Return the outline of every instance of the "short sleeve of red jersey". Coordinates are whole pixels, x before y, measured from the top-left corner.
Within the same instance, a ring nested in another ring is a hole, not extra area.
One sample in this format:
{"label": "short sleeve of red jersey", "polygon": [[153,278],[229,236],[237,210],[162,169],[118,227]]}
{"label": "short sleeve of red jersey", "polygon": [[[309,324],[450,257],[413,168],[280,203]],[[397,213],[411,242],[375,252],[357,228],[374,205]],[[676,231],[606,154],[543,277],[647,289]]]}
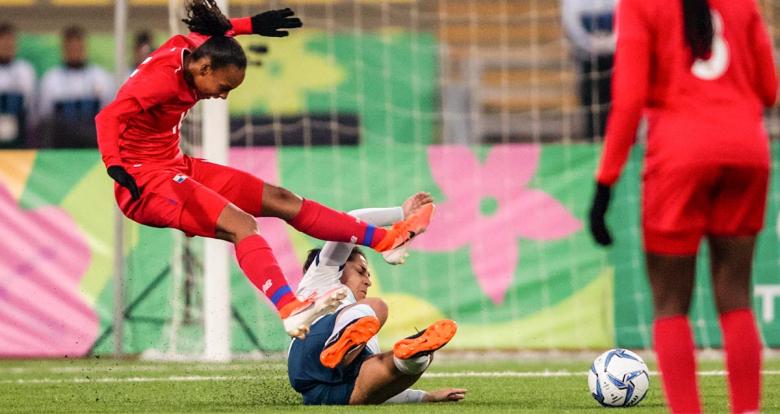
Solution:
{"label": "short sleeve of red jersey", "polygon": [[635,140],[637,128],[648,96],[651,48],[652,44],[652,30],[647,18],[646,4],[641,0],[621,0],[618,4],[616,15],[616,28],[617,41],[612,83],[612,101],[609,115],[603,152],[597,174],[597,181],[610,186],[618,179],[628,157],[631,148]]}

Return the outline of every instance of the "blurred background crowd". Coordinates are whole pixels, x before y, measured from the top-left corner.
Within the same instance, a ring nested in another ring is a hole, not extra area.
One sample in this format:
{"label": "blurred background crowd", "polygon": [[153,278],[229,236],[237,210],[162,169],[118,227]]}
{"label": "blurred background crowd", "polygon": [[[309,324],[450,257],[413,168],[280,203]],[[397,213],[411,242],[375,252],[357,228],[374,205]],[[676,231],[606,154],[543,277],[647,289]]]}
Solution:
{"label": "blurred background crowd", "polygon": [[[426,27],[436,31],[447,46],[441,53],[439,102],[442,119],[442,141],[456,143],[577,140],[598,141],[603,135],[610,98],[610,77],[614,48],[612,22],[615,0],[557,0],[531,6],[533,20],[523,27],[511,27],[508,19],[515,14],[520,22],[528,2],[422,2],[414,7],[420,10],[420,21],[381,22],[402,26],[417,25],[416,30]],[[94,115],[111,100],[120,80],[110,69],[93,58],[88,47],[92,30],[104,37],[111,31],[111,8],[98,2],[31,2],[28,8],[11,1],[0,19],[0,148],[82,148],[95,146]],[[130,21],[134,36],[129,42],[133,49],[127,63],[130,71],[155,48],[154,34],[165,36],[167,25],[163,1],[148,5],[131,3],[133,12]],[[60,56],[51,56],[51,52],[31,51],[24,48],[41,46],[35,37],[45,31],[50,38],[57,29]],[[331,8],[348,19],[349,8],[335,2],[326,6],[304,2],[308,8]],[[274,5],[242,3],[231,10],[253,11]],[[320,26],[324,23],[316,18],[305,21],[307,27]],[[101,43],[101,54],[110,55],[107,41]],[[31,62],[24,57],[37,54],[38,60]],[[396,19],[391,9],[381,14]],[[405,4],[398,7],[398,14],[410,7]],[[332,23],[339,24],[341,17],[333,16]],[[139,24],[151,25],[152,32]]]}
{"label": "blurred background crowd", "polygon": [[[114,75],[101,65],[90,61],[87,51],[87,32],[82,26],[72,25],[65,27],[61,32],[60,41],[61,55],[59,64],[46,70],[39,78],[31,62],[18,56],[18,30],[11,22],[0,22],[0,148],[88,148],[96,146],[94,118],[100,109],[111,101],[118,87]],[[133,62],[127,62],[132,69],[153,51],[152,36],[149,31],[140,31],[135,34],[133,46]]]}

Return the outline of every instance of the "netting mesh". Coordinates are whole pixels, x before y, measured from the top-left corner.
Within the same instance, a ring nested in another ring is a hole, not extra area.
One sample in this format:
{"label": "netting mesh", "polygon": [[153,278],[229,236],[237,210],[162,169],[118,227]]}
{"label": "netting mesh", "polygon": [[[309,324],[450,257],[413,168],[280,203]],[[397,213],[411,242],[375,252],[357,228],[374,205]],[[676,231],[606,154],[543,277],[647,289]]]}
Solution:
{"label": "netting mesh", "polygon": [[[249,66],[245,85],[230,94],[232,165],[339,209],[397,205],[416,190],[431,191],[441,204],[439,219],[449,224],[464,219],[448,236],[434,232],[413,251],[413,259],[401,268],[386,268],[378,256],[370,256],[375,283],[372,294],[383,296],[390,303],[391,319],[383,330],[385,344],[436,317],[456,318],[462,326],[455,348],[593,348],[614,345],[646,347],[650,344],[651,306],[640,243],[638,220],[641,147],[636,149],[618,187],[611,220],[619,245],[608,253],[593,246],[584,225],[603,128],[589,132],[588,120],[599,125],[598,110],[606,110],[608,101],[581,105],[579,62],[562,25],[560,0],[487,0],[385,1],[353,0],[335,2],[239,2],[230,4],[232,16],[249,15],[265,8],[293,7],[306,26],[285,39],[239,38],[247,50],[258,43],[269,48],[260,67]],[[286,340],[276,317],[235,267],[232,276],[234,315],[233,350],[283,350]],[[261,221],[260,230],[270,241],[288,278],[296,285],[303,253],[320,244],[279,223]],[[707,348],[721,345],[709,288],[705,246],[699,265],[699,278],[692,311],[698,344]],[[775,179],[770,190],[770,215],[757,257],[756,285],[767,285],[780,264],[777,254],[779,188]],[[179,313],[193,310],[195,302],[182,305],[190,290],[197,291],[201,276],[183,266],[172,290],[174,307]],[[187,147],[198,155],[199,139],[197,111],[187,118]],[[178,316],[171,323],[171,345],[178,348],[186,317]],[[760,318],[767,343],[778,345],[780,338],[770,332],[775,319]],[[761,2],[773,36],[777,1]],[[767,125],[773,137],[780,134],[777,109],[768,110]],[[592,55],[590,79],[598,79],[599,58]],[[189,321],[201,321],[196,310]],[[191,251],[185,242],[178,251]]]}

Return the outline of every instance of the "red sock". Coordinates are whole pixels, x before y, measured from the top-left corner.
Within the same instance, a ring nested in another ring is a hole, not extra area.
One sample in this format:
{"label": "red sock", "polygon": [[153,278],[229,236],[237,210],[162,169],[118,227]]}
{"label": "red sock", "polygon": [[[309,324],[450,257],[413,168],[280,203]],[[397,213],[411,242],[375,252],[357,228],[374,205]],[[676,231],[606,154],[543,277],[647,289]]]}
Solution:
{"label": "red sock", "polygon": [[267,242],[259,235],[253,235],[243,239],[236,244],[236,256],[240,266],[244,273],[255,286],[263,292],[278,310],[297,299],[288,284]]}
{"label": "red sock", "polygon": [[653,339],[664,390],[668,406],[673,414],[686,413],[701,413],[697,381],[693,336],[687,316],[679,315],[654,320]]}
{"label": "red sock", "polygon": [[758,412],[760,403],[760,386],[761,353],[762,347],[755,319],[751,309],[746,308],[733,310],[720,315],[720,321],[722,330],[729,386],[732,413]]}
{"label": "red sock", "polygon": [[348,214],[331,209],[313,201],[305,199],[300,211],[289,223],[296,229],[318,239],[329,241],[353,243],[372,247],[382,240],[387,233],[385,229],[368,224]]}

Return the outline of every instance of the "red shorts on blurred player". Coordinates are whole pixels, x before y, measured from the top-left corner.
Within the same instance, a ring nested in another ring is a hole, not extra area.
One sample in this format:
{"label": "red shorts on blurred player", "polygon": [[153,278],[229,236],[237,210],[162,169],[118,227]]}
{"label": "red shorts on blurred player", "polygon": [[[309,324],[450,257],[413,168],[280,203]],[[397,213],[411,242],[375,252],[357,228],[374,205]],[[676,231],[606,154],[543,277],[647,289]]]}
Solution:
{"label": "red shorts on blurred player", "polygon": [[127,217],[139,223],[150,226],[176,228],[191,236],[215,237],[217,219],[227,204],[232,203],[244,211],[254,216],[259,216],[262,208],[263,181],[243,171],[199,159],[185,156],[179,165],[157,165],[145,164],[125,165],[127,171],[134,177],[141,192],[141,197],[137,200],[132,200],[129,190],[115,183],[115,196],[120,209]]}
{"label": "red shorts on blurred player", "polygon": [[703,235],[722,236],[744,236],[755,235],[763,228],[769,171],[765,166],[690,165],[682,166],[654,168],[643,175],[642,208],[642,225],[645,251],[660,254],[685,255],[696,254]]}

